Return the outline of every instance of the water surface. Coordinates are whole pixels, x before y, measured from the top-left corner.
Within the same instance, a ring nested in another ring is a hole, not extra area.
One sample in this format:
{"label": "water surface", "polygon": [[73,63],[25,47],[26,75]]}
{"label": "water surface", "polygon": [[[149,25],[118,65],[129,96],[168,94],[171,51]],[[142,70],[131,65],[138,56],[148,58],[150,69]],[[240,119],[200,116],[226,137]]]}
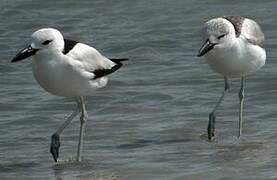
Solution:
{"label": "water surface", "polygon": [[[276,49],[277,39],[276,12],[277,2],[273,0],[262,1],[254,0],[236,1],[208,0],[204,1],[190,0],[156,0],[152,1],[142,0],[135,1],[123,0],[107,1],[97,0],[93,1],[85,0],[81,1],[4,0],[0,1],[0,85],[0,179],[92,179],[153,180],[170,179],[174,180],[193,179],[277,179],[277,153],[277,112]],[[48,94],[35,82],[31,72],[30,59],[14,64],[9,63],[18,50],[29,44],[29,37],[32,32],[42,27],[53,27],[62,31],[65,37],[90,44],[108,57],[127,57],[131,60],[110,77],[109,85],[86,98],[89,119],[86,131],[84,151],[85,158],[83,163],[75,163],[79,124],[78,118],[67,128],[62,136],[61,162],[55,165],[49,152],[50,137],[74,107],[74,103],[70,100]],[[247,77],[246,86],[246,95],[243,130],[243,136],[240,141],[236,139],[238,124],[238,100],[239,80],[232,80],[231,91],[219,111],[217,119],[217,143],[206,142],[206,128],[209,114],[223,89],[223,80],[206,65],[203,60],[195,57],[200,46],[200,29],[203,23],[210,18],[223,15],[240,15],[254,18],[261,25],[266,37],[267,63],[262,69],[252,76]]]}

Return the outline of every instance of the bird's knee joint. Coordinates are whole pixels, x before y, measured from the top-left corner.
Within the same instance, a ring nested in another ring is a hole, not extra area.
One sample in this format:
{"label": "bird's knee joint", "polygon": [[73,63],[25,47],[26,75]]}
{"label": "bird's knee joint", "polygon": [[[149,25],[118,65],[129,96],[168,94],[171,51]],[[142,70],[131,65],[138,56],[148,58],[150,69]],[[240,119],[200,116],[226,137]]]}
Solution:
{"label": "bird's knee joint", "polygon": [[245,90],[241,89],[238,95],[239,97],[239,99],[243,99],[244,97],[244,91]]}
{"label": "bird's knee joint", "polygon": [[80,119],[81,123],[85,123],[87,121],[88,117],[87,113],[83,114],[80,116]]}

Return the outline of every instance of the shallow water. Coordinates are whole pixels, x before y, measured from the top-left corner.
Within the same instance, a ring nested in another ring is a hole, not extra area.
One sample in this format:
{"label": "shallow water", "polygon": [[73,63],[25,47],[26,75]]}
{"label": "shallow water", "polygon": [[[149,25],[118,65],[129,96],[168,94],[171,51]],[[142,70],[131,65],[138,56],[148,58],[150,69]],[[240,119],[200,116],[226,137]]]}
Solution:
{"label": "shallow water", "polygon": [[[225,1],[213,0],[199,1],[193,0],[149,1],[145,0],[133,1],[124,0],[106,1],[96,0],[72,1],[12,0],[14,1],[1,0],[0,5],[0,80],[1,84],[0,89],[0,179],[111,179],[135,180],[140,179],[172,179],[176,180],[193,179],[277,179],[277,144],[276,98],[277,90],[276,72],[277,27],[275,22],[277,2],[273,0],[261,1],[255,0],[237,1]],[[109,57],[127,57],[131,60],[110,77],[109,85],[86,98],[89,120],[87,124],[84,151],[84,162],[78,163],[73,162],[76,153],[79,124],[78,117],[62,135],[61,162],[55,165],[49,152],[50,136],[74,107],[74,102],[48,94],[38,86],[31,73],[30,60],[26,60],[22,63],[10,64],[11,58],[22,48],[29,43],[29,35],[41,27],[55,27],[62,31],[65,37],[81,41],[93,46]],[[223,80],[206,65],[203,60],[196,57],[200,42],[200,28],[205,21],[213,17],[223,15],[241,15],[250,17],[259,22],[266,36],[267,64],[255,74],[246,79],[246,97],[243,127],[243,137],[237,141],[238,109],[238,98],[239,80],[232,81],[231,91],[220,109],[217,119],[217,142],[211,143],[206,141],[206,128],[209,114],[223,88]]]}

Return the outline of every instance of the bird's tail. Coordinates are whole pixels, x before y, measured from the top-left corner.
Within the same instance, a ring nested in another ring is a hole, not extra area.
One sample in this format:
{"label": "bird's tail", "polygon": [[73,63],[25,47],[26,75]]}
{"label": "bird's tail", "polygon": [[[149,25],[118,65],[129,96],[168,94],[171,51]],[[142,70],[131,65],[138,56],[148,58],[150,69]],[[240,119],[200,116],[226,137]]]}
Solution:
{"label": "bird's tail", "polygon": [[126,61],[129,59],[125,58],[118,58],[114,59],[109,59],[115,63],[116,64],[112,67],[110,68],[112,69],[100,69],[96,70],[93,72],[95,75],[96,76],[92,79],[96,79],[110,74],[118,70],[123,64],[120,62],[125,61]]}
{"label": "bird's tail", "polygon": [[123,61],[127,61],[129,59],[127,58],[112,58],[114,59],[109,59],[112,61],[117,64],[123,64],[121,62]]}

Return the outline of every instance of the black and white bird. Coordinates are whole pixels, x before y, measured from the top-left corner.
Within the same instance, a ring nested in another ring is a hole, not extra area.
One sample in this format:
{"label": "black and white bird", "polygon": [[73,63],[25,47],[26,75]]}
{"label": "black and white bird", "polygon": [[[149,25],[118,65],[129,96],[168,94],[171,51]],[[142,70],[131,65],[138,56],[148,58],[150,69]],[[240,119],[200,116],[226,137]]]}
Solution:
{"label": "black and white bird", "polygon": [[107,75],[112,73],[119,69],[122,65],[122,61],[128,60],[124,58],[120,59],[109,59],[100,54],[96,49],[85,44],[77,42],[72,40],[64,39],[62,34],[58,30],[51,28],[44,28],[38,30],[31,35],[31,44],[22,50],[13,58],[11,62],[16,62],[32,56],[32,68],[33,74],[40,86],[50,93],[59,96],[76,98],[75,99],[77,103],[77,108],[57,130],[52,136],[51,139],[50,151],[56,163],[59,157],[60,139],[60,135],[63,131],[70,123],[74,117],[81,113],[80,120],[80,128],[79,141],[77,155],[77,161],[81,161],[82,155],[84,132],[86,123],[88,116],[85,106],[84,100],[84,96],[89,96],[97,89],[103,87],[107,84],[108,79]]}
{"label": "black and white bird", "polygon": [[225,81],[225,87],[222,95],[213,110],[209,115],[208,132],[208,139],[213,140],[214,138],[216,111],[230,87],[228,83],[228,78],[241,78],[241,88],[239,92],[239,128],[238,137],[240,137],[242,132],[242,117],[244,97],[244,90],[245,76],[255,72],[265,64],[266,58],[266,53],[263,47],[264,39],[264,35],[259,25],[254,21],[250,19],[238,16],[225,16],[212,19],[205,23],[203,30],[203,45],[199,51],[198,56],[205,56],[207,62],[214,71],[222,75]]}

